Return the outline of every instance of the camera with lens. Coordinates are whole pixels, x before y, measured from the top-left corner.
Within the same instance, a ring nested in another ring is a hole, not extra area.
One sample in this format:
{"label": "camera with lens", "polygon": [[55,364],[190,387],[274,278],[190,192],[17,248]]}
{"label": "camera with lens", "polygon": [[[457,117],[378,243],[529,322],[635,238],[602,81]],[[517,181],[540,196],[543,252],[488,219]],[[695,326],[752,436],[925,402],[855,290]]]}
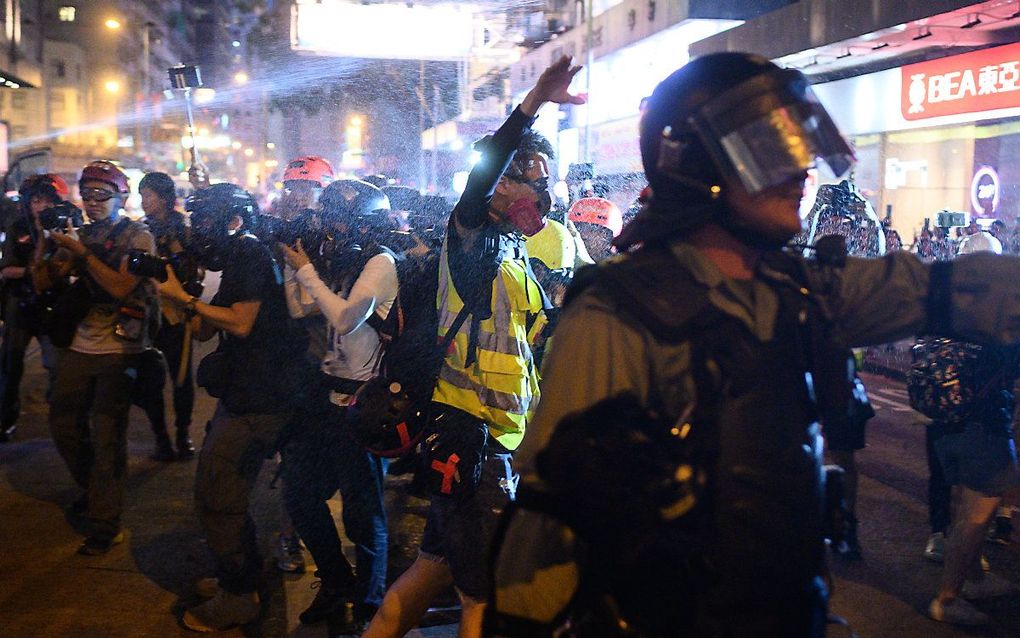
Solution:
{"label": "camera with lens", "polygon": [[200,297],[205,288],[201,280],[197,261],[187,253],[176,253],[169,258],[150,254],[140,249],[129,250],[127,268],[129,272],[137,276],[153,278],[161,282],[167,281],[168,277],[166,267],[170,266],[186,292],[191,296]]}
{"label": "camera with lens", "polygon": [[53,231],[58,231],[66,229],[69,221],[74,228],[80,228],[84,223],[83,215],[81,209],[69,202],[65,201],[45,209],[39,213],[38,218],[41,226],[44,230]]}
{"label": "camera with lens", "polygon": [[310,255],[318,253],[326,238],[323,230],[321,221],[312,209],[306,209],[293,219],[287,220],[267,214],[260,215],[258,220],[256,234],[261,240],[271,246],[280,243],[290,246],[294,246],[299,238],[306,252]]}

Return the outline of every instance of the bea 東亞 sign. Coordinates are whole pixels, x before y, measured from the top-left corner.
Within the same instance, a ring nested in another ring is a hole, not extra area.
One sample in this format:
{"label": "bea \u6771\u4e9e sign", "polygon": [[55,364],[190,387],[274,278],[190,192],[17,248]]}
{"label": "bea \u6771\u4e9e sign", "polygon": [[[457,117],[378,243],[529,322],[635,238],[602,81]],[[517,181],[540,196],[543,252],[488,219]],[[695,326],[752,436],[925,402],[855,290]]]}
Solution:
{"label": "bea \u6771\u4e9e sign", "polygon": [[1007,108],[1020,107],[1020,43],[1018,43],[901,67],[902,79],[901,104],[903,118],[907,120],[919,120],[934,117],[986,111]]}

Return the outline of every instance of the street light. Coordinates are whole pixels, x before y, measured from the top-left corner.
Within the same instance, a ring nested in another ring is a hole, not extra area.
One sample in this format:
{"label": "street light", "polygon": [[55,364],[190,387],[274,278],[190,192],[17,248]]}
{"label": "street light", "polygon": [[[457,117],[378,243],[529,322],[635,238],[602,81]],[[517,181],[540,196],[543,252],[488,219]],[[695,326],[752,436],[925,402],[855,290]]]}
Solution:
{"label": "street light", "polygon": [[243,71],[238,71],[234,76],[234,83],[237,85],[242,86],[247,84],[249,80],[249,77],[247,73]]}
{"label": "street light", "polygon": [[109,18],[103,23],[107,28],[113,30],[117,30],[121,28],[122,24],[120,21],[114,18]]}
{"label": "street light", "polygon": [[120,90],[120,83],[116,80],[112,80],[105,81],[104,87],[108,93],[117,94]]}

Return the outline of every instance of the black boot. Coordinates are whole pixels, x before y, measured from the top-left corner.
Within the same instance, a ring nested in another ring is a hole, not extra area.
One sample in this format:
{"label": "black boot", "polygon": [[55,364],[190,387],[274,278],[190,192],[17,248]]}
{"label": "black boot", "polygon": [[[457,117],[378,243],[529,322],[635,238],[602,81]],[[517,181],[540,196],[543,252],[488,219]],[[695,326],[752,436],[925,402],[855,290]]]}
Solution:
{"label": "black boot", "polygon": [[150,455],[150,459],[162,462],[168,462],[176,460],[176,457],[168,435],[165,430],[161,431],[157,430],[154,434],[156,439],[154,452]]}
{"label": "black boot", "polygon": [[176,439],[178,454],[178,458],[182,460],[188,460],[194,458],[195,454],[195,449],[189,435],[189,425],[177,426],[177,432]]}

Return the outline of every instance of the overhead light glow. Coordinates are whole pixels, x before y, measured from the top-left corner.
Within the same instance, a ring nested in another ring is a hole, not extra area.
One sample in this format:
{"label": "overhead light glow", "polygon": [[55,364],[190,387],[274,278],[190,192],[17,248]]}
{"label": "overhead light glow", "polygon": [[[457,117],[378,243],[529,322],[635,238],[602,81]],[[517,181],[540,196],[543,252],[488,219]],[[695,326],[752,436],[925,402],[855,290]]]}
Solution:
{"label": "overhead light glow", "polygon": [[110,18],[105,21],[104,24],[106,27],[112,30],[118,30],[122,25],[120,21],[114,18]]}
{"label": "overhead light glow", "polygon": [[107,92],[115,94],[120,91],[120,83],[116,80],[109,80],[105,82],[104,87]]}
{"label": "overhead light glow", "polygon": [[249,82],[249,77],[247,73],[243,71],[238,71],[234,76],[234,83],[238,85],[245,85]]}

